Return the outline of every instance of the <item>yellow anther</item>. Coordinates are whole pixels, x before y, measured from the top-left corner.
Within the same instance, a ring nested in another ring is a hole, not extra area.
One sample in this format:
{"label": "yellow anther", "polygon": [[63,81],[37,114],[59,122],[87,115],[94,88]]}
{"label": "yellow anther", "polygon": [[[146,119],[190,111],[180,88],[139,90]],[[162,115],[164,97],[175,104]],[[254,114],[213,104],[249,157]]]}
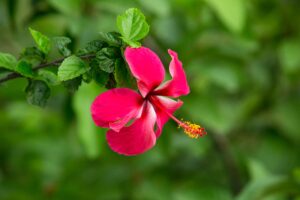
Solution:
{"label": "yellow anther", "polygon": [[190,137],[196,139],[204,135],[206,135],[205,129],[200,126],[201,125],[190,123],[192,122],[185,121],[183,122],[179,125],[179,126],[183,128],[184,129],[184,133],[188,135]]}

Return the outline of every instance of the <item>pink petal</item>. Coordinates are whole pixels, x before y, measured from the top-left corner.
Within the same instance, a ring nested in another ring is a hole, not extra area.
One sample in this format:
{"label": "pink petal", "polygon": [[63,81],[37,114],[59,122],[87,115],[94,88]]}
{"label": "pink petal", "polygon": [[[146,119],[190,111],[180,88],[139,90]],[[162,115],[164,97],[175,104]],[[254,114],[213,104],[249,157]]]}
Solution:
{"label": "pink petal", "polygon": [[190,91],[188,83],[186,77],[186,75],[182,66],[182,62],[178,59],[177,53],[171,50],[168,50],[168,52],[172,58],[172,60],[170,63],[169,70],[172,77],[172,80],[165,82],[165,84],[155,90],[154,94],[166,96],[170,96],[175,98],[180,96],[183,95],[187,95]]}
{"label": "pink petal", "polygon": [[154,106],[156,112],[157,118],[157,124],[156,137],[158,138],[160,135],[162,131],[162,129],[164,125],[169,119],[170,118],[168,114],[167,113],[171,114],[172,115],[176,110],[182,106],[183,102],[179,100],[177,101],[171,99],[166,97],[160,96],[151,96],[150,102],[151,100],[151,102]]}
{"label": "pink petal", "polygon": [[138,87],[143,97],[145,97],[149,92],[153,90],[158,86],[160,85],[163,80],[165,75],[165,71],[162,63],[158,56],[151,50],[150,49],[145,47],[135,48],[127,47],[124,54],[127,62],[132,73],[135,78],[137,79]]}
{"label": "pink petal", "polygon": [[102,127],[106,128],[110,128],[118,132],[121,128],[125,126],[131,119],[139,117],[141,110],[143,102],[143,98],[136,92],[130,89],[124,88],[119,88],[115,89],[112,89],[105,92],[96,97],[94,101],[91,106],[92,117],[96,125]]}
{"label": "pink petal", "polygon": [[131,126],[122,128],[119,133],[112,130],[108,130],[106,137],[109,145],[112,150],[120,154],[130,156],[140,154],[150,149],[155,145],[156,141],[156,137],[154,131],[154,126],[156,119],[156,115],[153,107],[148,101],[145,105],[143,113],[141,117],[134,122]]}

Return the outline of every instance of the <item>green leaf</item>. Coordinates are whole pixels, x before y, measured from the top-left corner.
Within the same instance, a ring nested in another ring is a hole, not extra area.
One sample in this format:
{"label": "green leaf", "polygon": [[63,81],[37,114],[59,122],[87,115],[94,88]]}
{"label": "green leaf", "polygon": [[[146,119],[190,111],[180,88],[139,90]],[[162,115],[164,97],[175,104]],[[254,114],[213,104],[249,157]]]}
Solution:
{"label": "green leaf", "polygon": [[122,46],[122,41],[120,37],[122,36],[120,34],[116,32],[112,32],[106,33],[101,32],[100,33],[99,32],[101,39],[108,43],[111,46],[119,47]]}
{"label": "green leaf", "polygon": [[20,59],[24,60],[30,63],[34,66],[40,64],[45,58],[45,54],[40,50],[36,47],[30,47],[23,49],[23,50],[20,56]]}
{"label": "green leaf", "polygon": [[129,45],[134,47],[138,47],[141,45],[138,41],[142,39],[148,34],[149,30],[149,25],[148,25],[142,12],[135,8],[130,8],[123,14],[118,16],[117,19],[117,27],[120,32],[125,43],[129,44]]}
{"label": "green leaf", "polygon": [[115,80],[117,84],[117,87],[126,87],[133,88],[134,86],[134,80],[130,74],[129,70],[127,69],[126,65],[123,60],[119,59],[117,59],[117,61],[115,63],[115,69],[114,74]]}
{"label": "green leaf", "polygon": [[87,65],[86,64],[83,60],[78,57],[74,55],[71,56],[67,58],[63,61],[58,69],[58,77],[60,81],[64,81],[72,79],[77,77],[85,73],[88,69]]}
{"label": "green leaf", "polygon": [[164,17],[169,15],[171,11],[171,2],[167,0],[153,0],[149,1],[139,0],[137,1],[148,11],[154,14],[155,14],[160,17]]}
{"label": "green leaf", "polygon": [[116,83],[113,73],[110,73],[109,76],[108,80],[105,86],[107,89],[117,88],[116,87]]}
{"label": "green leaf", "polygon": [[49,0],[48,2],[55,8],[62,13],[67,15],[70,16],[79,16],[83,7],[82,5],[83,1],[79,0],[62,0],[64,1],[58,0]]}
{"label": "green leaf", "polygon": [[246,19],[246,15],[245,2],[242,0],[221,0],[223,1],[217,0],[205,0],[209,5],[216,13],[221,20],[225,25],[229,29],[233,32],[241,32],[245,24]]}
{"label": "green leaf", "polygon": [[279,190],[287,190],[286,187],[290,187],[290,189],[292,185],[289,183],[287,178],[286,177],[277,175],[278,176],[272,175],[260,180],[252,181],[248,184],[238,196],[235,200],[258,200],[265,199],[272,196],[277,194],[282,191]]}
{"label": "green leaf", "polygon": [[51,48],[51,43],[49,38],[41,33],[33,29],[29,28],[30,32],[38,47],[41,51],[47,55],[49,52]]}
{"label": "green leaf", "polygon": [[99,149],[100,145],[99,143],[99,139],[102,138],[102,144],[104,141],[104,135],[106,131],[105,129],[98,128],[94,123],[91,117],[90,111],[90,106],[94,100],[96,96],[100,93],[106,91],[102,88],[99,88],[96,84],[90,83],[92,84],[83,84],[79,89],[74,96],[73,104],[76,115],[78,129],[78,135],[89,158],[94,158],[98,157],[100,152]]}
{"label": "green leaf", "polygon": [[29,104],[36,105],[42,107],[43,107],[46,105],[47,101],[50,96],[51,92],[49,87],[48,86],[44,81],[36,80],[29,80],[28,84],[25,90],[27,95],[26,97]]}
{"label": "green leaf", "polygon": [[92,75],[93,80],[98,84],[101,86],[105,86],[109,78],[109,73],[105,72],[101,70],[99,70],[99,64],[97,60],[98,59],[94,59],[89,63],[91,67],[91,71],[90,71]]}
{"label": "green leaf", "polygon": [[32,69],[32,65],[29,63],[23,60],[19,61],[16,67],[15,71],[25,77],[32,78],[35,76],[35,75]]}
{"label": "green leaf", "polygon": [[38,71],[38,79],[40,79],[44,81],[49,85],[59,85],[60,83],[60,82],[57,76],[54,72],[44,69],[42,69]]}
{"label": "green leaf", "polygon": [[6,53],[1,53],[0,51],[0,67],[2,67],[9,70],[14,70],[17,64],[17,60],[16,59],[13,55]]}
{"label": "green leaf", "polygon": [[93,73],[93,78],[97,84],[102,85],[100,86],[105,86],[107,83],[109,79],[109,73],[103,71],[97,70],[97,71]]}
{"label": "green leaf", "polygon": [[66,56],[66,57],[71,55],[71,51],[68,49],[67,45],[71,43],[71,39],[67,37],[54,37],[53,40],[55,45],[61,54],[61,55]]}
{"label": "green leaf", "polygon": [[279,49],[279,56],[282,67],[285,73],[293,73],[299,71],[300,67],[300,58],[299,54],[300,50],[300,41],[296,39],[292,39],[294,40],[287,40],[282,43]]}
{"label": "green leaf", "polygon": [[96,54],[96,57],[97,61],[99,64],[100,69],[108,73],[112,73],[114,70],[114,69],[116,58],[120,57],[120,54],[119,49],[112,47],[106,47],[108,48],[104,48]]}
{"label": "green leaf", "polygon": [[103,48],[107,46],[106,42],[99,40],[95,40],[90,42],[84,47],[85,48],[79,50],[78,53],[78,55],[82,55],[96,53],[102,49]]}
{"label": "green leaf", "polygon": [[80,75],[79,77],[69,80],[63,82],[64,87],[66,87],[69,92],[72,93],[76,92],[81,84],[82,82],[82,78]]}

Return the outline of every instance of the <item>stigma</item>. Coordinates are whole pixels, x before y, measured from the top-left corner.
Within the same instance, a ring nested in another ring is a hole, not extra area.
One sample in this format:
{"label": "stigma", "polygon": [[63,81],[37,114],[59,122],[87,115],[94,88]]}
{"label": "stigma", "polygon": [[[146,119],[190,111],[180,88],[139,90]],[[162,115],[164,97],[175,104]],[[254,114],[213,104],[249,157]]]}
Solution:
{"label": "stigma", "polygon": [[184,121],[180,123],[179,124],[179,128],[183,128],[185,134],[189,136],[190,138],[197,139],[200,137],[201,137],[207,134],[204,128],[197,124],[192,123],[188,121]]}

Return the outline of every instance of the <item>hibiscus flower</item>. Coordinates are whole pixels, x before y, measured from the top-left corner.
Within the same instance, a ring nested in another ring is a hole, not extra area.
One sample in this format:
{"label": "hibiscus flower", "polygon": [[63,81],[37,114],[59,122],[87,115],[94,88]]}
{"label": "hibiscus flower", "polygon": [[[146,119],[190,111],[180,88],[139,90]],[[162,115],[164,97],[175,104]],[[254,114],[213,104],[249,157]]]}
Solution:
{"label": "hibiscus flower", "polygon": [[151,50],[145,47],[135,48],[127,47],[124,54],[132,74],[136,79],[139,92],[133,90],[128,88],[119,88],[111,89],[97,96],[91,106],[92,117],[96,125],[105,128],[109,128],[106,135],[107,140],[109,145],[112,150],[120,154],[127,155],[135,155],[143,153],[152,148],[161,134],[164,125],[170,118],[177,122],[179,126],[183,128],[185,133],[191,137],[196,138],[206,134],[203,128],[198,125],[187,122],[182,122],[172,115],[184,103],[180,100],[174,100],[168,97],[176,98],[182,95],[187,95],[190,91],[182,64],[178,57],[176,52],[169,50],[168,51],[172,59],[170,63],[169,69],[172,79],[162,84],[165,76],[165,71],[162,63],[158,56]]}

